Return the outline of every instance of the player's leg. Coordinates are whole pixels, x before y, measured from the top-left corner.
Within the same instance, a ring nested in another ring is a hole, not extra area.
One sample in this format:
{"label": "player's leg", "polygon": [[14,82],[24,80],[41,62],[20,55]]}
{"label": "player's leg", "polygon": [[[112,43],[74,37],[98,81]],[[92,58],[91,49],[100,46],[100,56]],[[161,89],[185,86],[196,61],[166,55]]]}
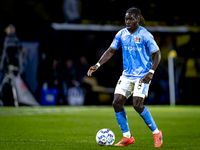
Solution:
{"label": "player's leg", "polygon": [[129,129],[127,118],[125,109],[124,108],[124,104],[126,100],[126,97],[120,94],[114,94],[114,99],[112,104],[115,111],[115,114],[116,118],[121,130],[122,130],[124,138],[125,137],[130,138],[131,136]]}
{"label": "player's leg", "polygon": [[150,110],[149,112],[148,108],[143,105],[144,99],[143,97],[133,96],[133,106],[134,108],[143,119],[146,124],[150,129],[153,133],[159,132],[155,123],[152,116],[151,115]]}
{"label": "player's leg", "polygon": [[131,94],[130,90],[128,89],[130,88],[129,84],[130,84],[126,79],[120,78],[116,87],[114,97],[113,103],[113,107],[115,111],[115,115],[118,123],[123,133],[123,137],[125,137],[118,143],[114,145],[117,146],[123,146],[128,145],[134,143],[135,140],[131,135],[129,128],[127,119],[126,112],[124,108],[124,104],[127,99]]}
{"label": "player's leg", "polygon": [[115,113],[116,113],[120,112],[124,110],[124,104],[126,100],[127,100],[125,96],[120,94],[114,94],[114,99],[112,104],[115,111]]}
{"label": "player's leg", "polygon": [[141,83],[141,80],[137,80],[139,81],[136,81],[133,96],[133,106],[134,108],[143,119],[146,125],[149,127],[153,134],[154,135],[155,147],[160,147],[162,144],[162,132],[159,130],[158,129],[152,116],[148,108],[143,105],[144,101],[144,99],[147,95],[149,86],[149,84],[147,84]]}
{"label": "player's leg", "polygon": [[115,112],[115,114],[116,118],[121,130],[122,130],[123,134],[123,139],[121,141],[114,145],[117,146],[125,146],[131,144],[135,142],[135,140],[131,134],[129,128],[127,119],[126,112],[124,108],[124,104],[127,99],[126,98],[126,97],[120,94],[115,94],[114,97],[113,105]]}
{"label": "player's leg", "polygon": [[155,147],[159,147],[162,146],[163,141],[162,140],[162,131],[158,129],[152,116],[150,112],[143,104],[144,99],[143,97],[139,97],[133,96],[133,106],[134,108],[143,119],[146,125],[149,127],[153,134],[154,138],[154,143]]}
{"label": "player's leg", "polygon": [[142,81],[142,79],[137,79],[135,83],[133,94],[133,106],[134,108],[143,119],[144,121],[151,130],[153,133],[157,131],[160,132],[157,129],[157,127],[148,109],[143,105],[144,101],[144,99],[147,95],[148,94],[149,84],[144,84]]}

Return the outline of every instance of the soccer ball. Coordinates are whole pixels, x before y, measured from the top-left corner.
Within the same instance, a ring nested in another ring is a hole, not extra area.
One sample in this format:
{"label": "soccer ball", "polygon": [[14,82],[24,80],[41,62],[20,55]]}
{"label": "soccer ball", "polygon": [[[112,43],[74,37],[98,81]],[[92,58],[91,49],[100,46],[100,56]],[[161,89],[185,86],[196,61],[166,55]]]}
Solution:
{"label": "soccer ball", "polygon": [[107,129],[102,129],[98,131],[96,135],[96,141],[99,145],[104,146],[109,146],[113,144],[115,139],[115,135],[114,134],[111,130]]}

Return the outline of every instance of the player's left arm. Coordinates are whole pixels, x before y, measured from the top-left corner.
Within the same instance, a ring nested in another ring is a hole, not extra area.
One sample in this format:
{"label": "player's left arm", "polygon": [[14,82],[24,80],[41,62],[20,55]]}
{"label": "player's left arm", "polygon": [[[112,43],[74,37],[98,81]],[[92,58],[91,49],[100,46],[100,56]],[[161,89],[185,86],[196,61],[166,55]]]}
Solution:
{"label": "player's left arm", "polygon": [[147,73],[144,77],[143,80],[143,82],[147,84],[148,83],[152,80],[154,72],[153,74],[154,70],[155,71],[159,64],[161,59],[161,53],[160,50],[157,51],[151,54],[154,55],[153,59],[153,63],[151,69],[152,71]]}

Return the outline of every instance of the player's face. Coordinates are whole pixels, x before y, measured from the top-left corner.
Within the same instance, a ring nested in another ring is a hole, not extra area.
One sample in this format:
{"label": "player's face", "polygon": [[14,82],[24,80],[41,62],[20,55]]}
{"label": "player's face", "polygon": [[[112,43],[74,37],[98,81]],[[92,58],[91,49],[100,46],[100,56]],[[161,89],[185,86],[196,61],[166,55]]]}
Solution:
{"label": "player's face", "polygon": [[125,18],[125,23],[128,30],[132,32],[135,31],[136,27],[137,28],[139,24],[139,18],[134,15],[136,14],[132,13],[126,13]]}

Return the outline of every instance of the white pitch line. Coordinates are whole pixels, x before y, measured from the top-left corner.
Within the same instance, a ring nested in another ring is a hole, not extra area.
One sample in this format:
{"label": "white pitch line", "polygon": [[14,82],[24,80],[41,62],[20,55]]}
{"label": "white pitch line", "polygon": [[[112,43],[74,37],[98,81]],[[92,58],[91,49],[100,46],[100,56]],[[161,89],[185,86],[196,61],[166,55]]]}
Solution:
{"label": "white pitch line", "polygon": [[28,139],[30,140],[26,139],[12,139],[14,140],[6,139],[0,139],[0,141],[21,141],[19,142],[23,141],[28,142],[28,141],[32,142],[30,141],[39,142],[45,142],[47,140],[36,140]]}
{"label": "white pitch line", "polygon": [[[12,109],[0,110],[0,116],[24,116],[28,115],[26,116],[33,115],[46,115],[50,114],[55,115],[59,115],[60,113],[65,114],[72,114],[82,112],[92,111],[96,111],[97,109],[98,108],[90,107],[69,107],[53,108],[55,107],[49,108],[44,108],[40,107],[36,108],[31,108],[31,107],[27,109],[26,107],[21,107],[23,108],[14,109],[16,108]],[[98,109],[98,111],[101,111],[101,109]],[[106,110],[104,109],[103,111],[105,112]],[[107,111],[109,111],[108,109]]]}

